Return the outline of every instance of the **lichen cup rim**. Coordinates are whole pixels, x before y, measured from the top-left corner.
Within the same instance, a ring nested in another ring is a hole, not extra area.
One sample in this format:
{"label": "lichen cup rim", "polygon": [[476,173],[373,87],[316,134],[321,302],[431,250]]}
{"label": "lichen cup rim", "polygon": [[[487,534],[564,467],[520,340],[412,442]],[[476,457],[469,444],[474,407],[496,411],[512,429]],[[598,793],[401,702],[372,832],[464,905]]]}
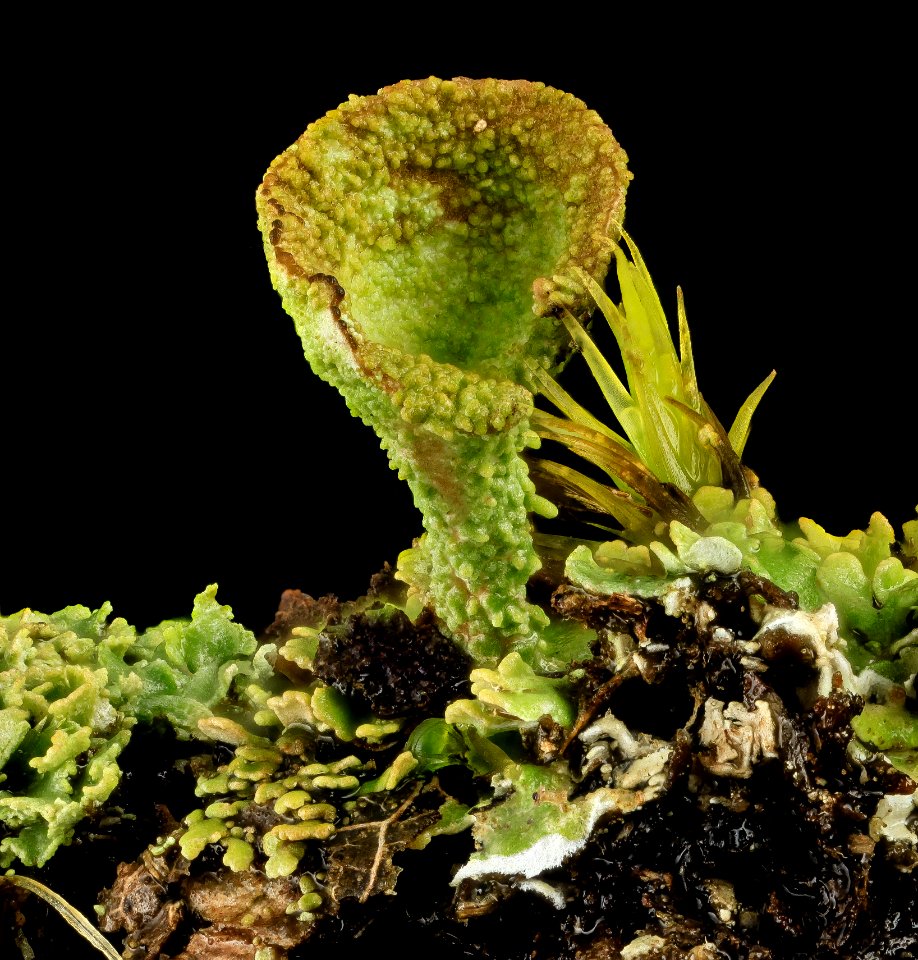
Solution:
{"label": "lichen cup rim", "polygon": [[396,83],[367,96],[355,96],[310,124],[302,135],[270,165],[257,196],[261,229],[274,283],[294,317],[302,311],[295,291],[325,283],[326,302],[338,328],[315,330],[347,354],[373,345],[450,364],[491,377],[529,384],[528,360],[549,368],[570,351],[570,339],[558,316],[565,309],[584,319],[595,307],[581,280],[582,273],[603,280],[624,215],[628,158],[601,117],[573,95],[533,81],[432,77]]}

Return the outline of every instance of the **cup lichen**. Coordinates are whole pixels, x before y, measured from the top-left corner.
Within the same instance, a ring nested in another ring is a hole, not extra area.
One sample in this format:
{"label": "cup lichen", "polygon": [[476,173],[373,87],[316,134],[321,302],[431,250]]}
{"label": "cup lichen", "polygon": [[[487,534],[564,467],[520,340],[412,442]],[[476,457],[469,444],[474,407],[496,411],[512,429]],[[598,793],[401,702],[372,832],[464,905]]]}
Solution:
{"label": "cup lichen", "polygon": [[559,312],[587,317],[593,308],[582,278],[603,279],[623,213],[628,174],[625,154],[600,118],[575,97],[541,84],[517,81],[430,78],[396,84],[368,97],[354,97],[315,123],[270,166],[258,195],[259,222],[273,281],[296,325],[312,369],[343,392],[352,411],[377,431],[395,469],[407,480],[424,517],[426,536],[401,562],[402,574],[479,659],[494,664],[512,638],[530,638],[545,617],[525,600],[525,584],[538,565],[529,530],[528,511],[552,511],[535,493],[519,451],[538,442],[530,429],[532,366],[554,369],[570,343]]}

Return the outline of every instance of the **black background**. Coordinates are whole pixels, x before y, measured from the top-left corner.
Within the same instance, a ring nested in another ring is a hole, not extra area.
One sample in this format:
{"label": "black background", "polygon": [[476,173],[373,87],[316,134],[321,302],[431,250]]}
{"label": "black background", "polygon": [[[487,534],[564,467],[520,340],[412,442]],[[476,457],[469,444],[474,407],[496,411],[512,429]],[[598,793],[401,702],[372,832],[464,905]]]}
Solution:
{"label": "black background", "polygon": [[[331,18],[273,8],[239,23],[229,41],[225,17],[195,24],[153,18],[129,24],[55,23],[53,45],[37,25],[16,39],[28,56],[9,79],[12,146],[7,153],[7,305],[0,344],[3,447],[0,612],[112,600],[116,612],[142,627],[190,611],[193,594],[215,580],[242,621],[257,631],[269,622],[282,588],[353,595],[420,530],[420,519],[369,430],[351,417],[337,394],[312,375],[268,277],[254,210],[253,193],[270,161],[314,120],[346,98],[404,78],[438,75],[525,77],[569,90],[601,113],[629,154],[634,173],[625,223],[641,247],[668,310],[683,286],[702,391],[728,424],[743,398],[774,367],[779,373],[756,418],[745,458],[776,497],[783,517],[808,514],[837,533],[865,525],[873,509],[901,525],[918,499],[913,469],[916,326],[913,315],[914,177],[910,143],[911,81],[894,24],[844,24],[802,32],[783,23],[717,24],[726,34],[706,37],[703,23],[580,23],[574,14],[511,32],[486,23],[442,22],[434,9],[414,16],[422,39],[405,40],[403,22],[369,20],[344,7]],[[581,366],[573,365],[566,383],[574,391]]]}

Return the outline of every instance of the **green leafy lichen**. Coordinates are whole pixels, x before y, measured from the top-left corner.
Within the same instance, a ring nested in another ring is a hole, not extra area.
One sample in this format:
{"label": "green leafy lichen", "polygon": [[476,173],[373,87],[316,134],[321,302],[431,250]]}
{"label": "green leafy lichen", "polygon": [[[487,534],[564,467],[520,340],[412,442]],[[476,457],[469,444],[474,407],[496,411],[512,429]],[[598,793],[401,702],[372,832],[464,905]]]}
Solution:
{"label": "green leafy lichen", "polygon": [[49,616],[28,610],[0,619],[0,865],[7,868],[15,859],[28,866],[42,866],[62,844],[68,844],[78,823],[107,802],[122,778],[118,758],[128,743],[133,725],[167,719],[181,737],[198,736],[197,721],[211,716],[212,708],[224,699],[236,674],[249,669],[256,644],[253,634],[233,622],[230,609],[217,603],[213,585],[196,598],[191,620],[170,620],[139,634],[121,618],[111,620],[109,603],[94,611],[74,605]]}
{"label": "green leafy lichen", "polygon": [[900,701],[883,704],[867,704],[862,713],[852,721],[852,726],[860,739],[889,755],[895,765],[914,779],[918,779],[918,716]]}
{"label": "green leafy lichen", "polygon": [[530,636],[547,621],[541,611],[526,601],[525,584],[538,565],[529,530],[529,511],[552,512],[536,495],[519,452],[539,442],[530,429],[532,368],[553,368],[568,342],[559,311],[585,316],[591,311],[582,277],[602,279],[611,254],[606,240],[617,233],[628,179],[625,155],[603,122],[576,98],[540,84],[516,81],[430,79],[387,87],[374,97],[354,98],[317,122],[271,165],[258,196],[260,223],[273,281],[296,325],[312,369],[343,392],[352,411],[377,431],[394,467],[409,484],[424,517],[426,536],[400,559],[400,573],[481,661],[495,663],[513,638]]}
{"label": "green leafy lichen", "polygon": [[446,722],[474,727],[483,737],[521,728],[520,724],[534,724],[543,717],[549,717],[560,726],[570,728],[577,713],[565,689],[569,686],[564,679],[541,676],[525,662],[519,653],[514,652],[507,655],[495,669],[479,668],[471,672],[473,700],[457,700],[448,706],[445,716]]}
{"label": "green leafy lichen", "polygon": [[61,844],[68,843],[79,820],[109,798],[122,776],[116,760],[128,742],[134,718],[125,708],[124,697],[112,697],[107,670],[99,666],[96,644],[119,659],[133,640],[133,632],[123,620],[107,625],[107,607],[93,614],[84,608],[72,607],[48,618],[28,610],[0,620],[0,830],[0,866],[9,867],[15,859],[29,866],[42,866]]}
{"label": "green leafy lichen", "polygon": [[324,764],[315,761],[307,729],[298,723],[282,731],[274,741],[241,731],[227,724],[202,724],[203,730],[216,739],[235,744],[232,760],[200,774],[195,793],[208,801],[205,806],[192,810],[184,819],[186,828],[178,839],[184,856],[193,861],[211,844],[223,846],[223,863],[233,871],[248,870],[258,852],[262,856],[261,867],[270,878],[292,875],[297,868],[308,841],[327,841],[335,832],[335,822],[340,814],[332,798],[353,793],[361,783],[354,773],[363,769],[362,761],[352,754]]}
{"label": "green leafy lichen", "polygon": [[[638,790],[602,787],[577,796],[570,773],[564,761],[545,766],[528,764],[510,764],[494,777],[493,784],[497,802],[485,809],[475,812],[473,830],[477,849],[468,862],[456,872],[453,882],[455,886],[467,879],[494,876],[529,879],[540,876],[560,866],[580,850],[603,819],[632,812],[645,802],[645,794]],[[551,889],[546,892],[551,899]]]}

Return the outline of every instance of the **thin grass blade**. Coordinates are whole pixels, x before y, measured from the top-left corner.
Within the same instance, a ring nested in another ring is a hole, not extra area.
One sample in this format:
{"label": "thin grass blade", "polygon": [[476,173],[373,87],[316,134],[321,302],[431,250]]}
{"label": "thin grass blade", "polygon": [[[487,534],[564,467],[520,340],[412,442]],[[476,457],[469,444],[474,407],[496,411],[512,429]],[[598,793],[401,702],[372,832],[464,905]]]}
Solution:
{"label": "thin grass blade", "polygon": [[41,898],[47,903],[76,931],[109,960],[121,960],[120,956],[102,934],[92,926],[85,916],[74,908],[62,897],[54,891],[34,879],[16,874],[8,874],[0,877],[0,885],[4,882],[17,886]]}

